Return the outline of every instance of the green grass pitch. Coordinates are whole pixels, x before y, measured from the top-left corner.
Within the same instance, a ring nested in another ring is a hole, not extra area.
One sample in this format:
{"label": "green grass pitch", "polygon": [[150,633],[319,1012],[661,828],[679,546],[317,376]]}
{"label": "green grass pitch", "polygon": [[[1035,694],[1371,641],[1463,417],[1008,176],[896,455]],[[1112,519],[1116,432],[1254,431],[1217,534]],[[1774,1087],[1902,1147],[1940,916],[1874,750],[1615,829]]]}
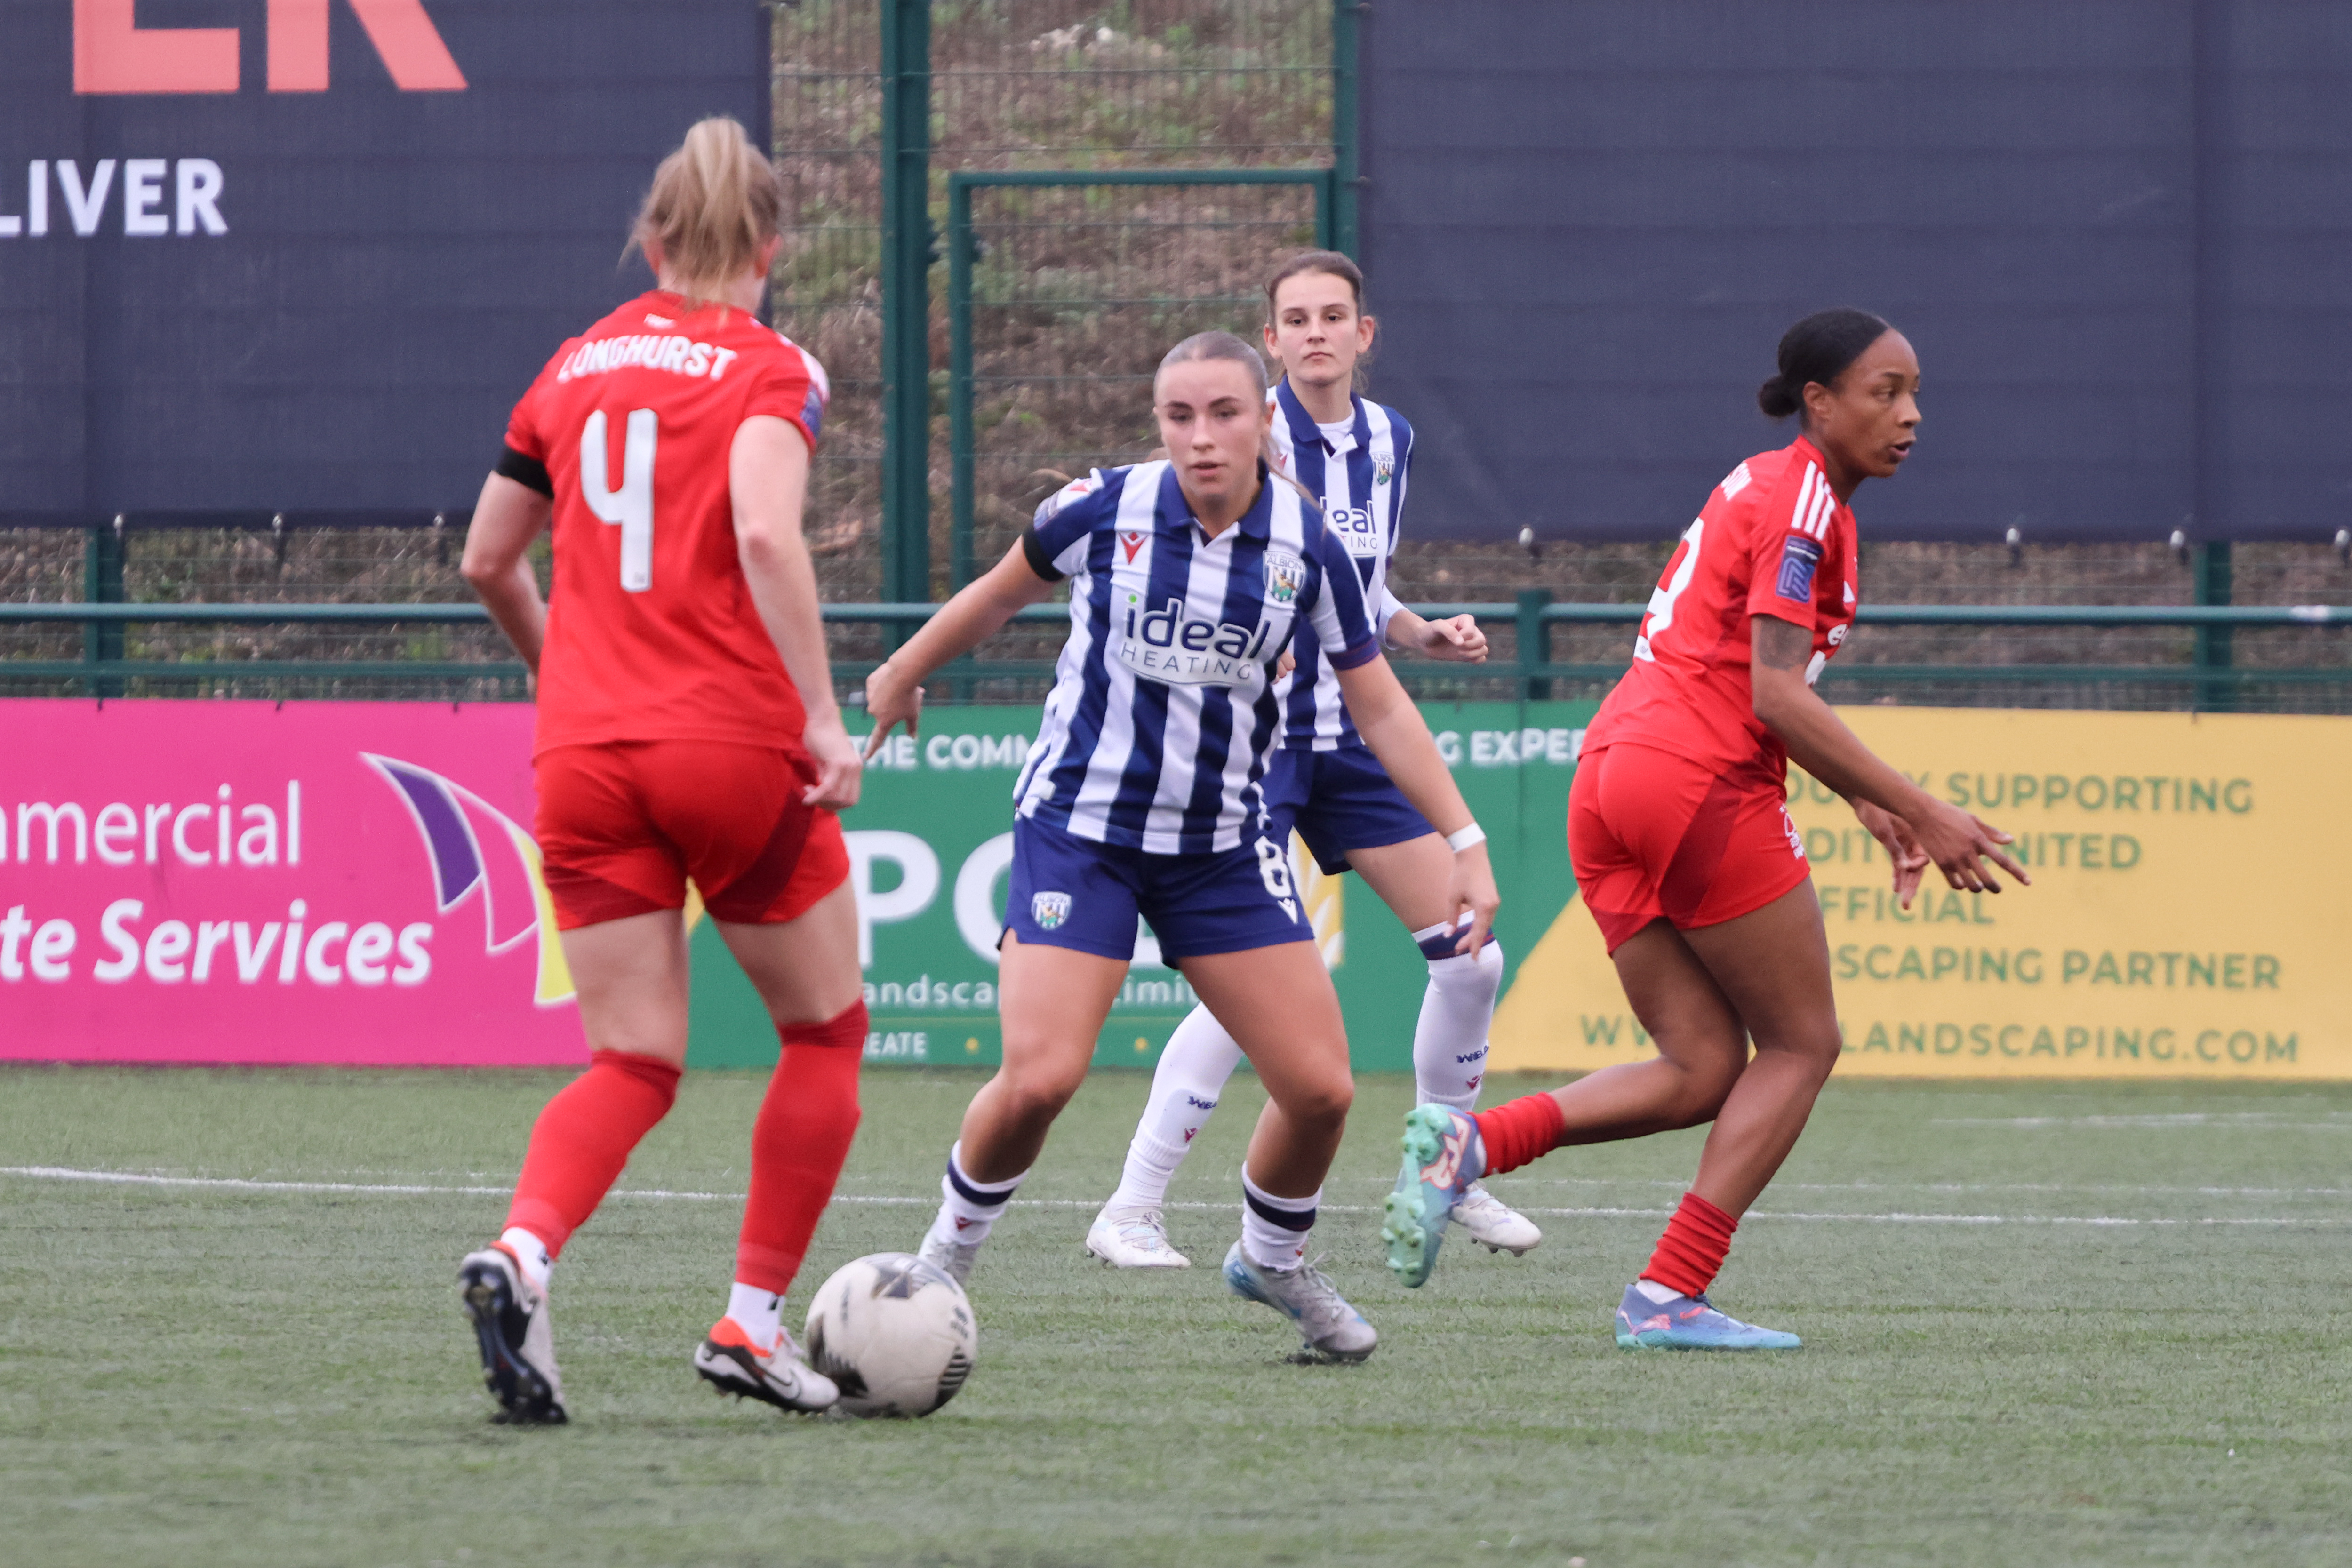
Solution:
{"label": "green grass pitch", "polygon": [[[530,1120],[562,1074],[133,1071],[17,1068],[0,1072],[0,1561],[11,1564],[957,1564],[1367,1563],[1810,1564],[2340,1563],[2352,1560],[2346,1244],[2352,1088],[1833,1085],[1805,1142],[1743,1231],[1717,1294],[1732,1311],[1804,1334],[1804,1351],[1766,1359],[1619,1352],[1606,1318],[1695,1163],[1696,1133],[1554,1155],[1495,1187],[1541,1215],[1548,1240],[1523,1261],[1450,1245],[1429,1288],[1404,1293],[1378,1267],[1375,1216],[1409,1083],[1367,1079],[1317,1242],[1383,1342],[1362,1368],[1290,1365],[1296,1338],[1268,1311],[1230,1299],[1213,1268],[1237,1227],[1235,1169],[1259,1093],[1244,1077],[1180,1179],[1173,1230],[1197,1267],[1176,1277],[1111,1274],[1080,1251],[1146,1088],[1141,1074],[1100,1074],[1074,1104],[972,1282],[982,1337],[977,1373],[944,1413],[919,1424],[804,1420],[711,1396],[686,1359],[722,1302],[739,1205],[724,1196],[616,1196],[577,1239],[558,1272],[556,1331],[575,1424],[554,1431],[496,1427],[454,1300],[454,1261],[496,1228]],[[872,1071],[860,1138],[803,1286],[856,1255],[915,1244],[972,1075]],[[622,1182],[637,1194],[739,1194],[758,1077],[697,1073]],[[24,1173],[30,1166],[408,1191],[106,1184]]]}

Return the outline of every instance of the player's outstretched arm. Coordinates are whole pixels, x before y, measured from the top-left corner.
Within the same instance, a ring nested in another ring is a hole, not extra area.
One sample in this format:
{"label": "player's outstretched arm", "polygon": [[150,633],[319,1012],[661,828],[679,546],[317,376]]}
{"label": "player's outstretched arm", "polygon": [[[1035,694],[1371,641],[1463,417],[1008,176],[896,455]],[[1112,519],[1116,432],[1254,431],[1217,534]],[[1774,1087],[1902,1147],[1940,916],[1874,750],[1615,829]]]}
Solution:
{"label": "player's outstretched arm", "polygon": [[756,609],[802,700],[805,717],[803,742],[819,771],[818,782],[804,793],[804,803],[837,811],[854,806],[860,794],[863,761],[848,738],[834,694],[815,574],[802,530],[811,453],[801,429],[784,418],[761,415],[746,419],[737,429],[730,447],[730,493],[740,562]]}
{"label": "player's outstretched arm", "polygon": [[866,680],[867,706],[874,725],[865,753],[870,760],[892,729],[903,721],[910,735],[917,732],[922,699],[922,682],[938,667],[963,654],[996,632],[1020,609],[1045,599],[1054,590],[1056,581],[1040,576],[1030,562],[1024,543],[1017,542],[992,569],[958,593]]}
{"label": "player's outstretched arm", "polygon": [[460,572],[535,677],[545,637],[546,611],[534,571],[526,558],[530,544],[547,526],[552,512],[551,499],[507,476],[494,472],[487,478],[469,523]]}
{"label": "player's outstretched arm", "polygon": [[[1476,825],[1421,716],[1384,658],[1373,657],[1366,663],[1336,672],[1342,694],[1360,733],[1407,800],[1448,840]],[[1456,947],[1456,952],[1475,953],[1483,947],[1500,900],[1482,836],[1454,852],[1447,904],[1457,919],[1465,909],[1472,915],[1472,927]]]}
{"label": "player's outstretched arm", "polygon": [[1760,613],[1751,618],[1751,682],[1753,710],[1781,740],[1798,765],[1850,801],[1868,804],[1902,819],[1919,848],[1942,871],[1950,888],[1998,893],[2001,886],[1984,862],[1998,866],[2024,886],[2032,879],[2000,847],[2012,841],[2010,835],[1932,795],[1874,755],[1804,680],[1812,654],[1812,631]]}

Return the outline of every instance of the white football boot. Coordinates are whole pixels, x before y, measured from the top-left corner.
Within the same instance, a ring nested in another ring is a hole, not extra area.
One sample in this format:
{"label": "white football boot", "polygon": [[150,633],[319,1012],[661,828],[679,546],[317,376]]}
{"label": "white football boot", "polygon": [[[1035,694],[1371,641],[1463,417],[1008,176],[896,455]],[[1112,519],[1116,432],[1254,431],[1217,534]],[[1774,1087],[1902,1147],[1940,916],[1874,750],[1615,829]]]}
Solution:
{"label": "white football boot", "polygon": [[1123,1268],[1190,1268],[1192,1260],[1170,1243],[1162,1213],[1159,1208],[1115,1210],[1107,1206],[1094,1220],[1086,1238],[1086,1249],[1109,1266]]}
{"label": "white football boot", "polygon": [[723,1394],[732,1393],[742,1398],[758,1399],[788,1411],[809,1413],[824,1410],[838,1402],[839,1391],[834,1381],[807,1365],[803,1351],[781,1326],[776,1343],[763,1352],[738,1322],[729,1316],[719,1321],[691,1358],[697,1373]]}
{"label": "white football boot", "polygon": [[956,1240],[953,1222],[943,1210],[921,1241],[917,1255],[921,1260],[943,1270],[961,1286],[968,1283],[975,1260],[985,1240],[965,1243]]}
{"label": "white football boot", "polygon": [[461,1306],[475,1330],[487,1387],[501,1407],[501,1422],[561,1424],[568,1420],[553,1352],[547,1295],[531,1288],[513,1254],[502,1244],[494,1243],[460,1260]]}
{"label": "white football boot", "polygon": [[1378,1334],[1362,1316],[1339,1295],[1332,1282],[1311,1262],[1287,1271],[1265,1268],[1247,1258],[1237,1241],[1227,1254],[1223,1271],[1227,1286],[1238,1296],[1270,1306],[1288,1317],[1300,1332],[1307,1352],[1341,1362],[1362,1362],[1377,1346]]}
{"label": "white football boot", "polygon": [[1453,1222],[1462,1226],[1474,1240],[1493,1252],[1507,1251],[1520,1257],[1540,1243],[1543,1232],[1524,1215],[1493,1195],[1480,1183],[1470,1183],[1450,1214]]}

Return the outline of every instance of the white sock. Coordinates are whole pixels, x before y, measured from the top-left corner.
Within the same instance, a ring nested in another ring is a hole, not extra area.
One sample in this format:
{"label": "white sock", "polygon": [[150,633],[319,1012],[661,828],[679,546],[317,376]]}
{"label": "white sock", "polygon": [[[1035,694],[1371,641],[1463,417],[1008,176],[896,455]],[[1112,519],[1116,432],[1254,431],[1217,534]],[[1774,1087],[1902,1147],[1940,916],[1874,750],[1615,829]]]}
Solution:
{"label": "white sock", "polygon": [[1634,1289],[1654,1304],[1661,1304],[1677,1298],[1681,1293],[1669,1287],[1644,1278],[1636,1280]]}
{"label": "white sock", "polygon": [[1245,1257],[1259,1267],[1286,1272],[1303,1264],[1321,1192],[1303,1197],[1281,1197],[1265,1192],[1251,1178],[1245,1166],[1241,1175],[1245,1196],[1241,1247]]}
{"label": "white sock", "polygon": [[962,1169],[960,1140],[950,1150],[947,1170],[941,1183],[943,1200],[929,1236],[966,1246],[976,1245],[986,1238],[996,1218],[1026,1175],[1025,1172],[1000,1183],[977,1183]]}
{"label": "white sock", "polygon": [[1218,1104],[1223,1086],[1239,1065],[1243,1054],[1233,1037],[1204,1006],[1196,1006],[1176,1027],[1157,1066],[1146,1108],[1133,1136],[1120,1183],[1105,1207],[1118,1209],[1161,1207],[1171,1178]]}
{"label": "white sock", "polygon": [[738,1282],[731,1283],[727,1313],[764,1351],[776,1345],[781,1331],[781,1315],[784,1298],[763,1288]]}
{"label": "white sock", "polygon": [[545,1245],[536,1235],[521,1227],[510,1226],[502,1232],[499,1240],[516,1254],[525,1280],[533,1290],[543,1295],[547,1291],[551,1272],[552,1260]]}
{"label": "white sock", "polygon": [[1415,939],[1428,957],[1429,976],[1412,1047],[1418,1100],[1468,1112],[1475,1107],[1486,1069],[1489,1029],[1504,970],[1504,959],[1500,942],[1490,940],[1476,954],[1444,954],[1445,946],[1462,928],[1447,923],[1412,933]]}

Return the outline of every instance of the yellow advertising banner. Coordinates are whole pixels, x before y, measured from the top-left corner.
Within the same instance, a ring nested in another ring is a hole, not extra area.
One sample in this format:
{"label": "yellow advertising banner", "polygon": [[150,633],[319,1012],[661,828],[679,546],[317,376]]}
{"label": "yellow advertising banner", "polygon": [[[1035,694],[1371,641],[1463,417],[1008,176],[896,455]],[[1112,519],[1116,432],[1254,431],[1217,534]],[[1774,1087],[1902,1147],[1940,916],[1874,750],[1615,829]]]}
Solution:
{"label": "yellow advertising banner", "polygon": [[[1801,833],[1824,914],[1844,1049],[1840,1074],[1890,1077],[2352,1079],[2352,909],[2344,882],[2352,847],[2342,787],[2352,775],[2352,719],[2317,717],[1862,708],[1841,710],[1872,749],[1935,794],[2011,832],[2034,885],[1992,897],[1925,887],[1909,912],[1895,907],[1885,857],[1839,797],[1792,769],[1790,814]],[[1626,1005],[1591,914],[1572,897],[1520,969],[1494,1021],[1493,1069],[1588,1069],[1651,1054],[1652,1045]]]}

